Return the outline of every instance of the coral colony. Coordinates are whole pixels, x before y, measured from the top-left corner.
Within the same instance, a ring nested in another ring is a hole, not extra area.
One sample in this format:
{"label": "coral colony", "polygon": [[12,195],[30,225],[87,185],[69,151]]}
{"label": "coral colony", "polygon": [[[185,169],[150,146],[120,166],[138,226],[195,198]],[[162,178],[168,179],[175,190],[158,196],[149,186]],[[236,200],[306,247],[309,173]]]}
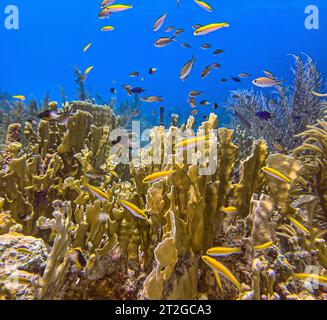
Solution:
{"label": "coral colony", "polygon": [[[154,65],[147,65],[156,54],[141,61],[136,56],[114,55],[124,46],[106,38],[124,29],[119,23],[119,15],[126,11],[127,27],[132,26],[132,32],[125,41],[136,38],[139,15],[132,24],[133,4],[117,4],[114,0],[101,0],[97,30],[101,38],[83,39],[80,52],[88,63],[82,70],[75,66],[73,72],[77,93],[75,101],[68,99],[64,88],[60,87],[60,99],[50,99],[50,92],[40,101],[23,89],[13,95],[0,88],[0,300],[327,300],[327,106],[324,80],[312,58],[304,54],[292,55],[293,79],[290,84],[265,69],[260,77],[239,69],[239,74],[220,74],[224,61],[217,58],[225,55],[224,41],[245,39],[245,35],[230,33],[219,39],[219,47],[213,47],[209,37],[200,44],[195,41],[211,33],[231,30],[235,19],[240,26],[243,17],[233,17],[230,22],[214,18],[206,23],[172,26],[168,12],[162,12],[146,31],[157,32],[157,40],[150,38],[153,48],[169,54],[169,49],[189,51],[174,78],[182,84],[196,73],[203,84],[212,75],[216,84],[199,88],[196,81],[187,87],[187,96],[175,85],[171,74],[161,82],[162,92],[152,92],[150,80],[159,88],[156,78],[165,67],[157,60]],[[109,99],[92,93],[87,80],[102,68],[86,52],[101,47],[105,57],[103,70],[105,77],[99,80],[106,88]],[[214,97],[209,90],[219,90],[218,85],[239,88],[242,81],[249,81],[250,89],[233,90],[223,104],[209,100]],[[309,5],[305,10],[304,32],[311,33],[319,29],[319,9]],[[4,26],[6,30],[19,30],[19,9],[9,4],[4,11]],[[115,314],[148,314],[149,308],[135,307],[134,311],[122,303]],[[201,0],[188,1],[203,14],[211,14],[215,8]],[[164,90],[168,86],[177,106],[183,98],[184,103],[170,113]],[[108,70],[126,62],[138,64],[126,74]],[[181,17],[185,3],[178,0],[171,2]],[[41,53],[52,66],[51,51],[43,49]],[[63,50],[60,42],[54,44],[65,54],[73,50],[73,45]],[[195,304],[191,306],[204,314],[211,311]],[[167,58],[170,63],[180,55],[178,50]],[[109,19],[110,26],[102,21],[112,15],[118,18]],[[137,45],[148,44],[143,36]],[[265,40],[274,38],[263,32]],[[188,39],[183,38],[184,33],[192,33]],[[252,20],[246,15],[245,24]],[[91,34],[82,30],[85,37]],[[148,8],[144,3],[142,13]],[[116,75],[118,79],[107,79]]]}
{"label": "coral colony", "polygon": [[[112,107],[96,105],[86,101],[66,102],[60,109],[56,102],[46,101],[48,111],[40,114],[41,121],[37,120],[37,107],[33,101],[27,106],[23,101],[15,102],[21,111],[17,114],[9,113],[9,121],[1,115],[3,145],[0,160],[0,298],[5,299],[324,299],[325,271],[327,267],[327,245],[325,239],[327,223],[327,104],[311,93],[320,87],[321,82],[319,74],[310,58],[304,61],[295,56],[294,86],[287,94],[282,86],[276,99],[249,91],[234,91],[228,102],[237,122],[235,130],[218,126],[220,121],[214,113],[196,129],[193,115],[181,126],[177,116],[173,114],[171,127],[158,126],[150,129],[148,145],[140,148],[132,131],[123,128],[129,120],[127,103],[123,107],[123,118],[113,112]],[[270,125],[275,129],[266,137],[261,127]],[[273,123],[266,116],[265,112],[275,112]],[[280,132],[283,121],[287,122],[286,133]],[[7,94],[2,92],[2,105],[7,101]],[[250,120],[263,116],[261,122]],[[276,107],[272,111],[268,106],[273,103]],[[138,104],[134,100],[131,110]]]}

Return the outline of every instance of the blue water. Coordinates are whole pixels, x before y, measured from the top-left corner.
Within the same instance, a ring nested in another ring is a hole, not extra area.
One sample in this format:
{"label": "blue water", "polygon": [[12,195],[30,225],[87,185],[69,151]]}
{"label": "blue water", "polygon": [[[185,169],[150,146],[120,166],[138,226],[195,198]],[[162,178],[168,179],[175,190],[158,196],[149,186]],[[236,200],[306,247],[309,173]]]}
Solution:
{"label": "blue water", "polygon": [[[182,114],[189,114],[190,108],[187,102],[187,95],[190,89],[202,90],[207,92],[204,98],[212,102],[222,103],[229,96],[229,91],[239,88],[252,88],[251,79],[246,79],[239,83],[232,82],[220,83],[220,79],[246,72],[260,77],[265,68],[281,78],[291,81],[291,68],[293,61],[289,53],[299,54],[303,51],[313,57],[322,73],[327,74],[326,54],[327,50],[327,0],[207,0],[215,8],[213,13],[206,12],[191,0],[181,0],[181,10],[177,9],[176,0],[145,0],[115,1],[119,3],[132,4],[134,9],[114,14],[110,19],[102,20],[98,19],[100,1],[90,0],[61,0],[53,1],[29,0],[2,0],[0,4],[0,34],[1,40],[0,63],[0,87],[12,94],[24,94],[28,99],[34,97],[41,100],[48,91],[52,100],[60,100],[59,86],[63,87],[70,101],[76,97],[76,87],[72,70],[75,65],[84,71],[90,65],[96,66],[86,81],[86,86],[94,93],[109,99],[113,79],[117,80],[118,102],[129,99],[124,91],[120,87],[123,83],[146,88],[148,95],[163,95],[166,108]],[[153,44],[159,37],[168,35],[162,30],[169,25],[186,29],[185,33],[178,36],[178,41],[164,48],[156,48]],[[191,25],[196,24],[204,24],[225,21],[230,22],[230,28],[223,29],[206,36],[194,37]],[[3,23],[5,19],[4,8],[12,4],[19,8],[20,30],[6,30]],[[319,30],[307,30],[304,25],[305,15],[304,10],[307,5],[317,5],[320,11]],[[194,54],[197,56],[197,62],[188,80],[184,82],[179,80],[179,74],[182,67]],[[200,74],[203,68],[212,62],[217,62],[223,65],[222,69],[213,71],[206,79],[202,80]],[[159,32],[152,32],[154,21],[166,10],[168,14],[165,25]],[[128,77],[131,71],[138,71],[144,74],[144,81]],[[158,108],[156,104],[151,105],[144,103],[141,108],[145,113]],[[101,32],[100,28],[105,25],[114,25],[115,32]],[[226,49],[226,53],[215,57],[211,52],[217,48]],[[158,67],[156,75],[150,76],[146,73],[150,67]],[[202,43],[212,43],[212,49],[204,50],[199,48]],[[93,42],[92,47],[84,54],[81,49],[89,42]],[[194,49],[187,49],[180,46],[180,42],[189,42]]]}

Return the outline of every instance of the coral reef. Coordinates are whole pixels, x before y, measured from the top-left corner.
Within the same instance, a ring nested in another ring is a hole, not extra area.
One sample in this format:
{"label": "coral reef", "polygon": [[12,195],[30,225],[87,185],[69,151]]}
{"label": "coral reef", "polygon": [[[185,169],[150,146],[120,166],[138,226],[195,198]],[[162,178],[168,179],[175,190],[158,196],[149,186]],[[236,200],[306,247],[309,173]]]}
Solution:
{"label": "coral reef", "polygon": [[[74,111],[66,128],[54,122],[41,121],[36,131],[31,124],[11,124],[8,130],[4,152],[1,156],[0,187],[0,297],[6,299],[284,299],[325,299],[327,291],[321,286],[309,288],[299,275],[308,273],[313,267],[319,276],[326,276],[327,260],[327,246],[323,235],[326,228],[326,138],[326,118],[322,119],[299,135],[298,139],[304,138],[303,145],[289,155],[269,152],[269,146],[264,139],[241,140],[252,147],[243,158],[233,130],[219,127],[217,116],[213,114],[198,128],[198,136],[206,137],[195,149],[183,148],[193,141],[195,122],[193,116],[178,128],[176,115],[172,120],[172,125],[167,131],[163,126],[155,127],[150,131],[150,141],[127,166],[129,179],[118,177],[116,155],[110,155],[109,133],[120,123],[110,109],[84,102],[73,102],[68,107]],[[210,268],[202,259],[211,247],[234,248],[235,254],[225,254],[217,258],[217,267],[229,270],[229,280]],[[144,183],[144,178],[158,172],[169,172],[163,178],[149,184]],[[14,276],[8,275],[7,256],[11,257],[9,265],[19,272]],[[107,173],[100,176],[90,175],[94,168]],[[134,215],[132,209],[142,213],[141,219]],[[57,108],[56,104],[50,102],[50,107]]]}
{"label": "coral reef", "polygon": [[[311,93],[319,91],[322,85],[322,77],[311,58],[306,55],[306,61],[299,56],[293,56],[295,61],[295,67],[293,71],[294,79],[293,85],[289,88],[281,85],[276,88],[276,92],[269,94],[265,94],[261,91],[247,90],[241,90],[233,91],[227,103],[227,108],[237,115],[233,121],[235,128],[239,122],[243,129],[238,131],[236,137],[240,136],[239,140],[245,139],[244,137],[264,138],[271,150],[283,153],[289,152],[302,143],[297,135],[305,130],[307,125],[314,125],[318,119],[322,118],[323,109],[322,104],[319,98]],[[260,118],[257,113],[265,112],[268,118]]]}

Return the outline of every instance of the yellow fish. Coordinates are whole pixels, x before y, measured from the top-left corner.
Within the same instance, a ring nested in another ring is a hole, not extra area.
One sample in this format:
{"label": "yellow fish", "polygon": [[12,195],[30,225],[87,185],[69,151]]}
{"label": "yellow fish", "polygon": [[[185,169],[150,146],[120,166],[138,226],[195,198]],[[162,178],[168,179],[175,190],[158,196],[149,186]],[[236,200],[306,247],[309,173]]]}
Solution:
{"label": "yellow fish", "polygon": [[114,29],[114,27],[112,26],[105,26],[101,28],[101,31],[113,31]]}
{"label": "yellow fish", "polygon": [[211,268],[213,269],[213,271],[221,274],[224,276],[229,280],[237,287],[239,291],[243,288],[242,287],[240,283],[230,271],[229,269],[228,269],[222,264],[213,258],[212,258],[208,256],[202,256],[203,261]]}
{"label": "yellow fish", "polygon": [[225,213],[237,213],[238,211],[239,210],[235,207],[232,206],[228,207],[223,208],[222,212],[223,211]]}
{"label": "yellow fish", "polygon": [[266,167],[263,167],[261,170],[268,175],[273,177],[280,181],[285,182],[289,184],[293,183],[292,182],[292,180],[280,172],[274,169]]}
{"label": "yellow fish", "polygon": [[132,5],[114,4],[116,5],[111,5],[104,8],[107,12],[118,12],[127,10],[132,8]]}
{"label": "yellow fish", "polygon": [[203,1],[198,0],[194,0],[195,4],[196,3],[202,8],[209,12],[212,12],[213,10],[211,6],[207,3]]}
{"label": "yellow fish", "polygon": [[12,98],[17,99],[21,101],[25,101],[26,99],[27,98],[23,95],[14,95],[16,96],[12,96]]}
{"label": "yellow fish", "polygon": [[305,233],[305,234],[310,235],[310,231],[299,222],[291,216],[289,214],[287,217],[292,223],[293,224],[300,230]]}
{"label": "yellow fish", "polygon": [[22,248],[18,248],[16,251],[26,254],[31,255],[33,255],[33,252],[25,248],[21,247]]}
{"label": "yellow fish", "polygon": [[135,217],[146,220],[146,210],[142,210],[132,203],[128,201],[124,200],[119,200],[120,204],[127,210],[132,213]]}
{"label": "yellow fish", "polygon": [[89,43],[83,48],[83,52],[85,52],[91,47],[92,43],[91,42]]}
{"label": "yellow fish", "polygon": [[320,285],[325,286],[327,285],[327,277],[322,276],[315,274],[296,273],[295,273],[290,277],[294,280],[297,280],[310,281],[314,282]]}
{"label": "yellow fish", "polygon": [[219,247],[214,247],[212,248],[207,250],[206,254],[209,256],[217,257],[220,256],[227,256],[233,254],[238,254],[242,252],[242,250],[241,248],[237,248]]}
{"label": "yellow fish", "polygon": [[[240,248],[218,247],[214,247],[212,248],[207,250],[206,254],[213,257],[223,256],[227,256],[229,255],[242,253],[242,249]],[[268,249],[272,247],[273,243],[274,242],[268,242],[261,245],[254,246],[253,248],[256,252],[257,251]]]}
{"label": "yellow fish", "polygon": [[178,148],[186,149],[194,147],[201,143],[207,141],[205,140],[209,140],[209,136],[207,135],[205,136],[204,136],[188,139],[183,140],[175,145],[175,149],[180,149]]}
{"label": "yellow fish", "polygon": [[225,28],[230,26],[229,23],[225,22],[221,23],[215,23],[206,25],[199,28],[194,31],[194,35],[196,36],[201,35],[205,35],[214,31],[218,30],[222,28]]}
{"label": "yellow fish", "polygon": [[68,255],[70,258],[72,262],[74,262],[79,269],[83,269],[86,265],[87,262],[82,253],[82,249],[80,248],[74,248],[68,251]]}
{"label": "yellow fish", "polygon": [[147,176],[143,179],[143,183],[153,183],[158,181],[166,177],[167,177],[176,172],[176,170],[171,170],[169,171],[159,172],[151,174]]}
{"label": "yellow fish", "polygon": [[88,191],[102,201],[106,201],[104,200],[110,201],[110,199],[108,195],[100,189],[85,182],[84,181],[83,185]]}
{"label": "yellow fish", "polygon": [[261,245],[254,246],[253,249],[256,251],[264,250],[272,247],[274,243],[272,242],[269,242],[265,243]]}
{"label": "yellow fish", "polygon": [[91,66],[87,68],[84,73],[86,75],[88,75],[94,67],[95,66]]}
{"label": "yellow fish", "polygon": [[221,291],[223,292],[223,289],[221,281],[219,274],[219,273],[214,271],[214,275],[217,283]]}

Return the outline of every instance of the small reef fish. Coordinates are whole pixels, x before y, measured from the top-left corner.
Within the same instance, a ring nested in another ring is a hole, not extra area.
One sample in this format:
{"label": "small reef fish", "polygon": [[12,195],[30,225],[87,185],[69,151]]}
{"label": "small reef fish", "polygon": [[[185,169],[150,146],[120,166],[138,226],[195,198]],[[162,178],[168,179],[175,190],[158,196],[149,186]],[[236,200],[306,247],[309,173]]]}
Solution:
{"label": "small reef fish", "polygon": [[104,10],[108,11],[106,12],[111,12],[111,13],[124,11],[132,8],[132,5],[115,4],[114,5],[110,5],[105,7]]}
{"label": "small reef fish", "polygon": [[222,28],[226,28],[230,26],[227,22],[222,22],[224,23],[214,23],[203,26],[199,28],[194,31],[194,35],[196,36],[209,34],[209,33],[213,32]]}
{"label": "small reef fish", "polygon": [[312,93],[312,94],[318,97],[323,98],[323,97],[327,97],[327,93],[324,94],[315,92],[314,90]]}
{"label": "small reef fish", "polygon": [[225,52],[225,49],[216,49],[213,53],[213,55],[217,55],[221,54]]}
{"label": "small reef fish", "polygon": [[63,113],[59,113],[53,110],[47,110],[42,112],[37,116],[41,119],[45,121],[56,121],[60,124],[68,125],[67,124],[69,119],[72,115],[70,110],[67,112]]}
{"label": "small reef fish", "polygon": [[167,28],[163,31],[167,33],[170,32],[176,28],[173,26],[170,26],[166,27]]}
{"label": "small reef fish", "polygon": [[278,81],[275,79],[270,78],[266,77],[261,77],[254,80],[253,80],[252,84],[258,87],[265,88],[266,88],[276,87],[281,86],[279,85],[285,81]]}
{"label": "small reef fish", "polygon": [[107,176],[111,175],[109,173],[104,171],[100,169],[92,169],[88,171],[86,175],[91,178],[102,178],[106,176]]}
{"label": "small reef fish", "polygon": [[271,248],[272,247],[274,243],[271,241],[269,242],[267,242],[261,245],[257,245],[252,248],[256,251],[259,251]]}
{"label": "small reef fish", "polygon": [[189,97],[193,97],[194,98],[205,93],[206,92],[202,91],[193,90],[189,92]]}
{"label": "small reef fish", "polygon": [[233,76],[231,76],[231,79],[235,82],[240,83],[241,81],[241,79],[237,77]]}
{"label": "small reef fish", "polygon": [[202,27],[203,25],[198,24],[194,24],[193,26],[192,24],[192,29],[195,30],[196,30]]}
{"label": "small reef fish", "polygon": [[166,171],[154,173],[147,176],[143,179],[143,183],[147,184],[148,183],[153,183],[158,181],[171,175],[177,171],[175,170],[169,170],[171,171]]}
{"label": "small reef fish", "polygon": [[[243,252],[242,248],[238,248],[222,247],[214,247],[209,249],[208,249],[206,253],[209,256],[215,257],[224,256],[228,256],[234,254],[239,254]],[[274,243],[272,242],[268,242],[261,245],[257,245],[252,248],[256,251],[259,251],[268,249],[272,247]]]}
{"label": "small reef fish", "polygon": [[197,115],[198,114],[198,110],[192,110],[191,114],[193,115]]}
{"label": "small reef fish", "polygon": [[131,89],[131,92],[135,94],[141,94],[145,92],[146,90],[140,87],[135,87]]}
{"label": "small reef fish", "polygon": [[274,78],[274,75],[270,72],[266,70],[264,70],[263,73],[270,78]]}
{"label": "small reef fish", "polygon": [[167,13],[165,13],[159,17],[156,21],[154,25],[153,30],[153,31],[157,32],[156,31],[160,30],[160,29],[163,25],[167,16]]}
{"label": "small reef fish", "polygon": [[110,88],[110,92],[113,94],[116,94],[117,92],[118,91],[114,88]]}
{"label": "small reef fish", "polygon": [[284,147],[279,143],[278,142],[274,142],[273,145],[273,146],[278,152],[282,153],[286,153],[286,151]]}
{"label": "small reef fish", "polygon": [[310,235],[310,231],[304,226],[294,218],[292,216],[288,215],[287,217],[291,222],[294,225],[302,232],[305,234]]}
{"label": "small reef fish", "polygon": [[75,263],[75,264],[79,269],[83,269],[86,265],[87,262],[82,253],[82,249],[80,248],[73,248],[68,251],[68,255],[73,263]]}
{"label": "small reef fish", "polygon": [[122,88],[126,91],[129,96],[132,96],[132,91],[131,93],[132,87],[131,85],[123,85]]}
{"label": "small reef fish", "polygon": [[219,81],[223,83],[228,82],[228,79],[224,78],[223,78]]}
{"label": "small reef fish", "polygon": [[225,213],[229,214],[234,213],[238,213],[238,209],[236,207],[232,206],[228,207],[224,207],[222,211]]}
{"label": "small reef fish", "polygon": [[219,107],[218,103],[215,102],[213,106],[213,107],[215,110],[219,108]]}
{"label": "small reef fish", "polygon": [[190,97],[189,96],[188,103],[190,104],[191,108],[195,108],[197,105],[197,104],[194,98]]}
{"label": "small reef fish", "polygon": [[203,261],[215,272],[221,274],[229,280],[237,287],[240,292],[242,288],[242,287],[240,283],[230,271],[230,270],[221,263],[216,260],[215,259],[205,255],[206,256],[202,256]]}
{"label": "small reef fish", "polygon": [[265,70],[262,72],[268,77],[261,77],[256,79],[252,81],[252,84],[258,87],[265,88],[278,87],[283,83],[286,81],[282,80],[277,80],[276,77],[270,72]]}
{"label": "small reef fish", "polygon": [[89,43],[83,48],[83,52],[89,51],[87,50],[91,47],[92,43],[91,41],[90,43]]}
{"label": "small reef fish", "polygon": [[209,65],[205,67],[201,73],[201,78],[203,79],[207,77],[210,72],[212,68],[211,65]]}
{"label": "small reef fish", "polygon": [[272,113],[271,113],[267,111],[260,111],[255,113],[258,118],[262,120],[267,121],[271,120],[272,116]]}
{"label": "small reef fish", "polygon": [[175,149],[180,149],[178,148],[185,149],[192,148],[206,141],[209,141],[210,139],[211,138],[207,135],[205,136],[197,137],[183,140],[179,142],[175,145]]}
{"label": "small reef fish", "polygon": [[150,68],[149,70],[149,74],[152,75],[159,69],[157,68]]}
{"label": "small reef fish", "polygon": [[247,78],[251,76],[251,74],[245,73],[240,73],[238,76],[241,78]]}
{"label": "small reef fish", "polygon": [[140,111],[139,109],[132,112],[133,119],[134,118],[138,117],[141,113],[141,109]]}
{"label": "small reef fish", "polygon": [[285,182],[289,184],[293,183],[292,182],[292,180],[280,172],[272,168],[264,167],[261,170],[266,174],[280,181]]}
{"label": "small reef fish", "polygon": [[212,45],[207,43],[203,44],[201,46],[202,49],[208,49],[212,47]]}
{"label": "small reef fish", "polygon": [[208,249],[206,253],[209,256],[215,257],[232,255],[233,254],[237,254],[242,253],[242,249],[240,248],[219,247],[218,247],[213,247],[215,248]]}
{"label": "small reef fish", "polygon": [[152,103],[159,102],[163,102],[163,97],[159,96],[151,96],[149,97],[142,97],[141,100],[145,102]]}
{"label": "small reef fish", "polygon": [[100,19],[104,19],[109,18],[112,13],[112,12],[109,11],[105,8],[107,7],[105,7],[101,9],[98,15],[98,16]]}
{"label": "small reef fish", "polygon": [[83,182],[83,186],[92,194],[102,201],[109,201],[110,199],[108,195],[103,191],[97,187],[93,186],[86,182]]}
{"label": "small reef fish", "polygon": [[194,64],[196,60],[196,57],[194,56],[193,55],[192,59],[187,62],[183,67],[180,73],[180,76],[179,76],[182,81],[185,81],[189,76],[191,71],[192,71]]}
{"label": "small reef fish", "polygon": [[182,45],[181,46],[185,48],[192,48],[192,46],[185,42],[184,42],[180,44]]}
{"label": "small reef fish", "polygon": [[219,69],[223,66],[221,64],[217,63],[213,62],[215,63],[211,63],[210,67],[211,65],[211,69]]}
{"label": "small reef fish", "polygon": [[251,129],[251,125],[249,121],[240,113],[237,111],[233,112],[235,113],[235,117],[236,115],[239,120],[242,126],[247,129]]}
{"label": "small reef fish", "polygon": [[30,255],[33,255],[33,252],[23,247],[16,249],[16,251],[22,253]]}
{"label": "small reef fish", "polygon": [[103,8],[112,4],[117,0],[103,0],[101,3],[100,7]]}
{"label": "small reef fish", "polygon": [[175,30],[174,35],[177,36],[184,32],[184,29],[180,28],[179,28]]}
{"label": "small reef fish", "polygon": [[210,105],[210,102],[206,100],[204,100],[200,102],[201,107],[202,106],[206,106]]}
{"label": "small reef fish", "polygon": [[203,1],[198,0],[194,0],[194,2],[200,6],[202,8],[209,12],[212,12],[213,10],[211,6],[207,3]]}
{"label": "small reef fish", "polygon": [[175,38],[175,36],[171,36],[173,37],[163,37],[158,39],[154,44],[156,47],[161,48],[166,46],[171,43],[171,42],[176,41]]}
{"label": "small reef fish", "polygon": [[131,77],[136,77],[140,76],[140,73],[136,71],[132,72],[128,75]]}
{"label": "small reef fish", "polygon": [[142,210],[132,203],[128,201],[124,200],[120,200],[119,202],[122,206],[136,217],[140,219],[146,220],[146,214],[147,210]]}
{"label": "small reef fish", "polygon": [[94,69],[94,66],[91,66],[87,68],[84,73],[86,75],[88,75],[91,71],[92,70]]}
{"label": "small reef fish", "polygon": [[112,26],[107,25],[109,26],[105,26],[101,28],[101,31],[105,32],[108,31],[113,31],[114,29],[114,27]]}
{"label": "small reef fish", "polygon": [[323,286],[327,286],[327,277],[321,276],[317,274],[311,273],[313,274],[298,273],[294,273],[290,278],[294,280],[309,281]]}
{"label": "small reef fish", "polygon": [[25,101],[26,99],[24,95],[16,95],[12,96],[12,98],[17,99],[21,101]]}
{"label": "small reef fish", "polygon": [[5,277],[7,281],[13,282],[20,285],[28,285],[34,282],[38,278],[33,274],[23,270],[15,270],[15,271],[11,273],[7,276]]}

